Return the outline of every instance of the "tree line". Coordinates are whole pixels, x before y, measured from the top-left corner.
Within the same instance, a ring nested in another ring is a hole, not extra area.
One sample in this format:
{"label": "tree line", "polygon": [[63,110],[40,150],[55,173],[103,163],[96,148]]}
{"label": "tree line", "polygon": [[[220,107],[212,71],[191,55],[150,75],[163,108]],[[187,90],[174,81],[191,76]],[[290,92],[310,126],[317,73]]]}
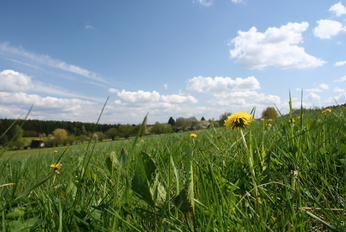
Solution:
{"label": "tree line", "polygon": [[[126,139],[137,134],[140,128],[140,125],[130,124],[99,124],[84,122],[72,121],[47,121],[31,119],[25,121],[23,120],[8,119],[0,119],[0,145],[3,147],[10,143],[13,137],[10,149],[21,148],[24,144],[22,137],[33,137],[38,138],[44,141],[46,147],[77,144],[87,141],[91,138],[95,141],[102,141],[105,139],[109,139],[113,140],[121,138],[125,138]],[[157,122],[152,125],[145,125],[140,135],[162,134],[176,132],[182,132],[190,130],[206,129],[212,127],[222,127],[224,122],[231,113],[224,112],[217,120],[211,119],[207,120],[203,117],[199,120],[195,117],[187,117],[189,118],[180,117],[174,120],[171,116],[166,124]],[[274,107],[267,107],[262,113],[262,117],[267,118],[276,118],[278,114]],[[97,131],[92,134],[93,130]]]}

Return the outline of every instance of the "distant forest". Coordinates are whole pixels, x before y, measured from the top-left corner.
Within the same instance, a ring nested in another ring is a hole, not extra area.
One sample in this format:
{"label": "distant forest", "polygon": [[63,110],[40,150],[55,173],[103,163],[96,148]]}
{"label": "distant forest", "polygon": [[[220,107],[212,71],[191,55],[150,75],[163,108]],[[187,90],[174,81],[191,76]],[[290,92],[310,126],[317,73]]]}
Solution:
{"label": "distant forest", "polygon": [[[58,128],[66,130],[69,134],[73,134],[77,136],[84,134],[88,132],[92,132],[95,126],[95,123],[78,122],[62,121],[49,121],[35,120],[37,119],[31,120],[30,119],[25,121],[22,128],[24,131],[23,137],[39,137],[40,134],[44,134],[47,135],[52,134],[53,131]],[[0,134],[4,133],[16,120],[14,119],[0,119]],[[111,128],[117,128],[121,124],[98,124],[96,130],[96,131],[104,133]],[[21,125],[24,120],[17,120],[16,125]],[[11,138],[11,133],[7,135]]]}

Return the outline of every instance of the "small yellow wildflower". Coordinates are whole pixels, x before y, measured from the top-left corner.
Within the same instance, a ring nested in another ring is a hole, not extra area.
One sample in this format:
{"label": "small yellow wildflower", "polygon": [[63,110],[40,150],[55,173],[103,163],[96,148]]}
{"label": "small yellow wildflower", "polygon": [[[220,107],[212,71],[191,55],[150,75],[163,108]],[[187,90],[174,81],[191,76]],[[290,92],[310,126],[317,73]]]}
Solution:
{"label": "small yellow wildflower", "polygon": [[54,149],[54,153],[57,153],[59,151],[55,150]]}
{"label": "small yellow wildflower", "polygon": [[189,137],[193,138],[197,138],[197,135],[193,133],[189,135],[191,136]]}
{"label": "small yellow wildflower", "polygon": [[302,117],[299,116],[296,118],[300,119]]}
{"label": "small yellow wildflower", "polygon": [[144,140],[142,140],[140,141],[144,143]]}
{"label": "small yellow wildflower", "polygon": [[58,163],[56,164],[51,164],[50,167],[55,169],[56,170],[60,169],[62,166],[62,164]]}
{"label": "small yellow wildflower", "polygon": [[322,111],[322,113],[330,113],[332,111],[329,109],[325,109],[327,110]]}
{"label": "small yellow wildflower", "polygon": [[248,125],[254,120],[252,115],[249,114],[244,112],[237,112],[239,113],[235,113],[229,116],[228,116],[227,120],[223,121],[225,122],[224,126],[225,125],[227,129],[232,129],[237,128],[235,129],[239,130],[239,128],[243,128],[243,127]]}
{"label": "small yellow wildflower", "polygon": [[293,117],[292,120],[293,121],[289,120],[290,121],[288,122],[293,122],[294,124],[295,120]]}
{"label": "small yellow wildflower", "polygon": [[270,124],[266,124],[266,126],[272,127],[272,125]]}
{"label": "small yellow wildflower", "polygon": [[261,118],[260,121],[265,121],[265,119],[263,118]]}
{"label": "small yellow wildflower", "polygon": [[271,119],[269,119],[269,121],[274,121]]}

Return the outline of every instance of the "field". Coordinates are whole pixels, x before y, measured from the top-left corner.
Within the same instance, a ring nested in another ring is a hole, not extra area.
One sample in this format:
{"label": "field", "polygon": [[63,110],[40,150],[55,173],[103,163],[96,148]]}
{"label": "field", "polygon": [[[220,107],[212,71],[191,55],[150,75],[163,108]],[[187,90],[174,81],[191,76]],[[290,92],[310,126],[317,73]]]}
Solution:
{"label": "field", "polygon": [[313,110],[303,111],[298,115],[289,115],[270,120],[255,120],[242,129],[211,128],[206,130],[155,136],[139,137],[115,142],[93,143],[77,146],[21,151],[16,154],[4,153],[0,161],[0,197],[1,227],[3,231],[345,231],[346,167],[345,107],[335,107],[331,111]]}

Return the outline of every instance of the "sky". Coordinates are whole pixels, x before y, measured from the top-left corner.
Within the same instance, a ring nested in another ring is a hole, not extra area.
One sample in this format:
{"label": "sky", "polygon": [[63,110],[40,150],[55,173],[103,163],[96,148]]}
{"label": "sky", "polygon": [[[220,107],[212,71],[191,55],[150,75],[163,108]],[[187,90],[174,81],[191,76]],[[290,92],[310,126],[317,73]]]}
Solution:
{"label": "sky", "polygon": [[30,119],[91,122],[96,122],[108,97],[108,101],[99,123],[118,124],[140,124],[148,112],[148,124],[167,123],[169,118],[188,117],[216,119],[225,112],[249,112],[256,107],[256,119],[260,117],[266,107],[276,107],[285,115],[289,110],[289,94],[291,94],[293,108],[300,108],[302,102],[305,108],[323,107],[346,103],[346,1],[286,0],[277,1],[261,0],[155,0],[146,1],[110,0],[101,1],[83,0],[70,1],[64,0],[38,1],[29,0],[25,1],[0,1],[0,118],[24,118],[31,106]]}

